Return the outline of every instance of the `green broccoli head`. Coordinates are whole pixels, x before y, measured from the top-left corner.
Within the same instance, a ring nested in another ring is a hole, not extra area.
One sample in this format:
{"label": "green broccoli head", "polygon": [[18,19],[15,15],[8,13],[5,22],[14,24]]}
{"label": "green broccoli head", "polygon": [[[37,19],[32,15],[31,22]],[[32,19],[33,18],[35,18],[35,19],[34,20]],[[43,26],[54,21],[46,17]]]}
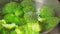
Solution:
{"label": "green broccoli head", "polygon": [[4,14],[9,13],[13,13],[13,12],[17,7],[18,6],[16,2],[11,2],[9,3],[8,3],[4,6],[3,11]]}
{"label": "green broccoli head", "polygon": [[49,17],[44,19],[46,19],[44,22],[40,23],[42,26],[42,31],[46,31],[49,30],[58,24],[59,20],[59,18],[55,17]]}
{"label": "green broccoli head", "polygon": [[12,13],[16,15],[16,16],[20,16],[24,13],[23,12],[21,5],[18,4],[20,3],[13,2],[9,2],[11,3],[7,3],[3,8],[3,13],[5,14]]}
{"label": "green broccoli head", "polygon": [[26,23],[24,28],[25,32],[25,33],[30,34],[38,34],[41,30],[41,28],[39,24],[37,19],[38,17],[35,12],[30,12],[32,11],[29,12],[24,14],[24,18],[27,23]]}
{"label": "green broccoli head", "polygon": [[13,14],[8,14],[4,16],[4,18],[8,24],[9,22],[12,23],[16,23],[17,22],[18,23],[19,22],[19,18],[17,17]]}
{"label": "green broccoli head", "polygon": [[34,11],[35,10],[35,6],[33,1],[31,0],[23,0],[21,3],[21,5],[23,8],[24,13],[31,11]]}
{"label": "green broccoli head", "polygon": [[15,22],[16,21],[15,17],[16,18],[14,14],[8,14],[4,16],[4,20],[5,19],[7,23],[10,22]]}
{"label": "green broccoli head", "polygon": [[40,8],[40,12],[39,16],[42,18],[53,17],[55,16],[55,11],[54,13],[53,9],[48,6],[43,6]]}
{"label": "green broccoli head", "polygon": [[4,16],[5,21],[8,23],[14,23],[18,25],[22,25],[26,23],[25,19],[23,18],[18,17],[13,14],[8,14]]}
{"label": "green broccoli head", "polygon": [[15,16],[19,16],[17,17],[21,16],[19,17],[23,16],[23,12],[24,13],[22,9],[18,8],[17,7],[14,11]]}
{"label": "green broccoli head", "polygon": [[23,30],[24,28],[24,33],[27,34],[39,34],[40,30],[41,32],[41,27],[38,23],[38,22],[34,23],[28,23],[24,25]]}
{"label": "green broccoli head", "polygon": [[22,16],[24,12],[23,13],[23,9],[21,5],[18,5],[17,8],[14,9],[13,13],[17,16]]}
{"label": "green broccoli head", "polygon": [[24,14],[24,18],[27,23],[32,23],[37,22],[38,18],[37,20],[38,17],[35,12],[29,12]]}

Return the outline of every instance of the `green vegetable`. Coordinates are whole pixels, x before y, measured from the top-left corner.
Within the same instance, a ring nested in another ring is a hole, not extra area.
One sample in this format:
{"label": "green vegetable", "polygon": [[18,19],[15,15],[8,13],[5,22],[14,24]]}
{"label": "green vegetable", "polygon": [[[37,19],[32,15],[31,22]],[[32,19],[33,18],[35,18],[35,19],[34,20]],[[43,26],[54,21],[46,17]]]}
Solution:
{"label": "green vegetable", "polygon": [[33,1],[31,0],[24,0],[20,3],[23,8],[24,13],[26,13],[30,11],[34,11],[35,9],[35,5]]}
{"label": "green vegetable", "polygon": [[38,15],[42,18],[53,17],[55,16],[55,11],[54,13],[53,9],[48,6],[42,6],[40,10],[40,15]]}
{"label": "green vegetable", "polygon": [[0,29],[0,34],[7,34],[7,30],[6,32],[5,28],[2,27],[1,31]]}
{"label": "green vegetable", "polygon": [[13,13],[13,12],[18,6],[16,2],[12,2],[8,3],[4,6],[3,11],[4,14],[9,13]]}
{"label": "green vegetable", "polygon": [[4,16],[4,20],[5,19],[7,23],[10,22],[19,22],[19,18],[18,18],[13,14],[8,14]]}
{"label": "green vegetable", "polygon": [[14,14],[17,16],[22,16],[23,14],[24,13],[21,5],[17,5],[19,6],[15,9],[14,10]]}
{"label": "green vegetable", "polygon": [[4,6],[2,12],[3,16],[3,20],[0,20],[0,34],[39,34],[40,30],[41,32],[41,27],[38,22],[38,19],[36,18],[38,18],[35,11],[35,5],[33,1],[31,0],[22,0],[20,3],[14,2],[11,1]]}
{"label": "green vegetable", "polygon": [[23,30],[22,32],[19,28],[16,28],[15,31],[17,34],[23,34]]}
{"label": "green vegetable", "polygon": [[40,25],[42,26],[42,32],[48,31],[49,30],[58,24],[59,20],[59,18],[55,17],[55,13],[52,8],[51,8],[48,6],[43,6],[40,8],[40,12],[39,17],[41,18],[37,19],[40,21]]}
{"label": "green vegetable", "polygon": [[44,22],[40,23],[42,26],[42,31],[46,31],[49,30],[58,24],[59,20],[59,18],[55,17],[49,17],[44,19],[46,19]]}
{"label": "green vegetable", "polygon": [[14,24],[3,24],[1,25],[7,29],[12,29],[16,27],[16,25]]}
{"label": "green vegetable", "polygon": [[26,23],[24,28],[25,30],[25,34],[39,34],[40,30],[41,32],[41,26],[40,28],[39,24],[37,20],[37,16],[35,12],[29,12],[27,13],[24,14],[25,21],[28,23]]}
{"label": "green vegetable", "polygon": [[[39,22],[35,23],[28,23],[24,25],[19,27],[20,30],[18,30],[22,32],[21,33],[23,32],[23,34],[39,34],[40,30],[41,32],[41,26],[37,23]],[[18,31],[17,30],[17,32],[18,32]]]}
{"label": "green vegetable", "polygon": [[8,14],[4,16],[4,20],[5,19],[7,23],[14,23],[18,25],[22,25],[26,23],[24,19],[25,18],[20,18],[15,16],[12,14]]}
{"label": "green vegetable", "polygon": [[15,31],[11,31],[10,34],[16,34],[16,32]]}
{"label": "green vegetable", "polygon": [[[35,3],[31,0],[23,0],[19,3],[15,2],[11,2],[11,1],[4,6],[2,11],[0,13],[3,14],[4,18],[1,20],[0,21],[0,34],[40,34],[41,31],[47,31],[54,27],[57,23],[58,25],[59,20],[56,16],[55,18],[55,13],[52,8],[48,7],[50,6],[45,6],[41,7],[39,17],[36,13],[35,7]],[[41,22],[38,22],[39,21]]]}
{"label": "green vegetable", "polygon": [[0,20],[0,34],[6,34],[6,32],[2,26],[2,24],[6,24],[5,20],[1,19],[3,20]]}
{"label": "green vegetable", "polygon": [[1,21],[0,19],[0,31],[3,27],[2,26],[2,24],[6,24],[6,21],[2,19]]}
{"label": "green vegetable", "polygon": [[6,24],[6,22],[3,18],[1,21],[0,19],[0,26],[2,24]]}
{"label": "green vegetable", "polygon": [[24,18],[20,18],[18,25],[22,25],[26,24],[26,22]]}
{"label": "green vegetable", "polygon": [[11,3],[8,3],[4,6],[3,11],[4,14],[11,13],[15,14],[17,16],[21,16],[23,13],[22,7],[18,4],[20,3],[13,2],[9,2]]}
{"label": "green vegetable", "polygon": [[28,23],[32,22],[30,23],[35,22],[39,19],[37,19],[38,17],[35,12],[30,12],[32,11],[29,12],[24,14],[24,18],[27,23]]}
{"label": "green vegetable", "polygon": [[25,27],[24,26],[25,34],[36,34],[40,32],[41,30],[41,26],[37,23],[27,23]]}
{"label": "green vegetable", "polygon": [[3,13],[6,15],[4,15],[4,19],[5,19],[7,23],[15,23],[19,25],[25,24],[25,22],[24,18],[20,18],[22,17],[24,16],[22,16],[24,12],[23,11],[21,5],[18,4],[20,3],[13,2],[9,2],[11,3],[6,4],[3,9]]}
{"label": "green vegetable", "polygon": [[1,34],[8,34],[5,30],[1,30]]}

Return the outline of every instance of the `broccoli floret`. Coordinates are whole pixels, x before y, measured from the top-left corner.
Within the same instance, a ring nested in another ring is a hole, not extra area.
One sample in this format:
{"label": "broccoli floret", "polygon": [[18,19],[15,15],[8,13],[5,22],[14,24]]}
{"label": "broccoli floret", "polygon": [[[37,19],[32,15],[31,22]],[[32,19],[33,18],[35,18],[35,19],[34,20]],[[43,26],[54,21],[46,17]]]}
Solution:
{"label": "broccoli floret", "polygon": [[27,12],[29,13],[25,13],[24,16],[25,20],[27,23],[25,25],[24,30],[25,28],[25,33],[28,34],[39,34],[40,30],[41,32],[41,26],[40,28],[39,24],[37,20],[37,16],[36,13],[32,12]]}
{"label": "broccoli floret", "polygon": [[19,27],[19,28],[23,33],[24,34],[39,34],[40,30],[41,32],[41,27],[38,22],[34,23],[28,23],[24,25]]}
{"label": "broccoli floret", "polygon": [[8,14],[4,16],[5,21],[8,23],[14,23],[18,25],[24,25],[26,23],[24,18],[22,18],[18,17],[13,14]]}
{"label": "broccoli floret", "polygon": [[42,26],[42,31],[46,31],[49,30],[58,24],[59,20],[59,18],[55,17],[49,17],[44,19],[46,19],[44,22],[40,23]]}
{"label": "broccoli floret", "polygon": [[39,19],[37,19],[38,17],[35,12],[27,12],[29,13],[25,13],[24,16],[25,21],[29,23],[32,22],[30,23],[35,22]]}
{"label": "broccoli floret", "polygon": [[23,12],[21,5],[18,4],[20,3],[13,2],[9,2],[11,3],[7,3],[3,8],[3,14],[7,14],[12,13],[16,15],[16,16],[20,16],[24,13]]}
{"label": "broccoli floret", "polygon": [[53,17],[55,16],[55,11],[54,13],[53,9],[48,6],[43,6],[40,8],[40,12],[39,16],[42,18]]}
{"label": "broccoli floret", "polygon": [[23,8],[24,13],[31,11],[34,11],[35,10],[35,6],[33,1],[31,0],[23,0],[21,3],[21,5]]}
{"label": "broccoli floret", "polygon": [[14,14],[8,14],[4,16],[4,18],[8,24],[9,22],[13,23],[11,22],[15,22],[19,21],[18,18],[16,18]]}
{"label": "broccoli floret", "polygon": [[18,6],[16,2],[9,2],[11,3],[7,3],[3,8],[3,12],[4,14],[9,13],[13,13],[13,12],[17,7]]}

